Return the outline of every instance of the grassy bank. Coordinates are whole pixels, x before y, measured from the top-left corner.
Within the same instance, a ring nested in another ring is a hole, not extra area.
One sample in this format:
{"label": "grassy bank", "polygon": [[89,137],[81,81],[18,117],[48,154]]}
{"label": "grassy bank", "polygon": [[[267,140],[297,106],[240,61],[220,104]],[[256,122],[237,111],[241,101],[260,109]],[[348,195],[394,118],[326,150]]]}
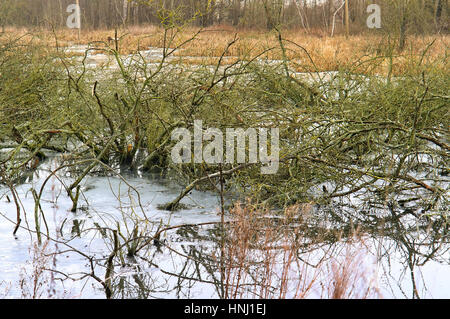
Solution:
{"label": "grassy bank", "polygon": [[[386,75],[389,71],[398,76],[413,67],[424,57],[427,62],[438,62],[445,58],[448,52],[449,35],[438,35],[410,36],[407,40],[406,49],[399,51],[397,39],[388,34],[372,33],[354,35],[347,39],[342,35],[331,37],[326,34],[306,34],[300,30],[282,30],[282,36],[285,41],[285,55],[289,59],[292,69],[299,72],[334,71],[345,69],[352,69],[356,72]],[[226,63],[231,63],[239,59],[249,59],[266,50],[264,57],[277,60],[283,58],[283,53],[273,48],[280,48],[276,32],[246,29],[237,29],[227,26],[218,26],[202,29],[187,27],[179,29],[174,28],[167,31],[175,36],[167,43],[163,28],[154,26],[134,27],[118,30],[119,50],[121,54],[132,54],[150,47],[175,47],[184,43],[182,50],[174,52],[175,56],[197,58],[188,63],[200,64],[205,57],[215,64],[226,49],[225,56],[235,58]],[[68,29],[61,29],[54,31],[38,31],[8,28],[3,37],[15,38],[23,36],[23,41],[32,40],[39,44],[52,47],[64,47],[76,44],[93,45],[101,48],[108,47],[115,48],[115,30],[83,31],[79,39],[78,32]],[[239,40],[231,47],[227,46],[236,36]],[[447,68],[447,63],[440,65],[436,63],[437,67]],[[194,36],[196,41],[187,41]]]}

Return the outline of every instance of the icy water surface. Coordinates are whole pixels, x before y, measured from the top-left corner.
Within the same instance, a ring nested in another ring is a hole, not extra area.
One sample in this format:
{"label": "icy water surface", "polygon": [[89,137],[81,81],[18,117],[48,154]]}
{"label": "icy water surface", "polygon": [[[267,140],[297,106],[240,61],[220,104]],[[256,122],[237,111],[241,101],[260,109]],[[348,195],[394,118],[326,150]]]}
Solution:
{"label": "icy water surface", "polygon": [[[131,217],[135,216],[139,219],[146,218],[158,225],[194,224],[219,220],[217,196],[211,193],[194,191],[180,202],[186,207],[173,213],[157,209],[158,205],[172,201],[180,192],[182,187],[153,175],[144,176],[125,174],[126,183],[121,178],[92,176],[85,179],[82,184],[82,198],[77,214],[70,211],[72,204],[60,182],[53,176],[46,186],[41,201],[41,207],[45,217],[45,223],[41,217],[40,222],[43,231],[46,222],[51,237],[67,244],[50,244],[49,250],[57,250],[62,251],[70,249],[68,245],[80,250],[85,254],[101,258],[110,251],[98,230],[90,232],[86,229],[98,225],[114,227],[119,224],[123,229],[123,233],[127,233],[126,226],[130,226]],[[20,199],[22,223],[15,237],[13,233],[17,210],[9,190],[3,186],[0,189],[0,283],[4,283],[1,289],[9,291],[8,296],[13,297],[20,296],[21,292],[17,285],[22,276],[31,272],[30,263],[33,254],[32,247],[36,243],[34,214],[35,204],[30,188],[40,190],[41,186],[50,173],[51,163],[47,163],[33,173],[25,183],[15,188]],[[77,274],[75,278],[79,279],[84,271],[91,271],[85,257],[77,253],[70,253],[57,255],[55,262],[58,271]],[[73,289],[66,287],[70,296],[93,297],[104,297],[104,292],[100,289],[92,289],[91,285],[85,285],[85,281],[69,281]],[[155,226],[150,224],[147,231],[157,231]],[[71,179],[61,179],[68,183]],[[83,235],[77,236],[79,230]],[[131,190],[127,184],[133,185]],[[149,269],[150,273],[156,269]]]}
{"label": "icy water surface", "polygon": [[[62,183],[67,185],[72,180],[65,171],[58,178],[52,176],[44,188],[41,204],[43,215],[39,219],[41,231],[48,234],[52,239],[44,250],[45,236],[40,250],[32,250],[36,243],[34,210],[35,204],[30,188],[39,191],[51,168],[55,166],[53,160],[44,164],[16,189],[20,200],[22,223],[15,237],[12,233],[15,225],[17,211],[8,188],[1,186],[0,194],[0,295],[8,297],[43,297],[76,298],[105,298],[103,285],[88,274],[93,274],[104,279],[107,260],[112,250],[111,229],[119,229],[124,238],[129,238],[138,220],[141,236],[150,238],[160,227],[213,222],[220,221],[218,195],[211,192],[194,191],[182,200],[183,209],[171,213],[157,207],[172,200],[180,193],[182,186],[153,174],[145,175],[122,173],[126,181],[117,176],[91,176],[82,183],[82,197],[77,213],[70,212],[71,205]],[[159,244],[151,241],[133,257],[121,256],[121,265],[114,268],[113,282],[115,298],[218,298],[221,294],[219,270],[211,266],[218,253],[217,227],[212,224],[201,227],[184,227],[165,232]],[[450,298],[450,276],[449,255],[445,246],[421,266],[415,266],[413,272],[408,266],[408,262],[418,256],[405,253],[406,243],[388,237],[369,237],[355,249],[363,257],[353,270],[364,272],[365,284],[375,289],[380,297],[412,298],[413,282],[420,296],[428,298]],[[315,253],[308,255],[312,263],[333,247],[335,256],[344,256],[348,245],[340,242],[319,247]],[[54,270],[39,277],[42,284],[36,293],[30,283],[35,276],[37,268]],[[305,269],[299,266],[290,270],[291,277],[299,276]],[[310,298],[323,297],[323,291],[313,290],[306,296]],[[290,297],[296,291],[293,287],[285,296]]]}
{"label": "icy water surface", "polygon": [[[43,190],[37,219],[40,231],[44,233],[41,245],[37,245],[35,203],[31,189],[39,193],[43,184],[58,165],[53,159],[44,163],[16,187],[22,222],[15,236],[13,234],[17,218],[17,208],[10,190],[5,185],[0,185],[0,297],[14,297],[105,298],[104,284],[108,261],[113,250],[113,231],[117,231],[123,254],[113,257],[115,266],[111,278],[112,296],[116,298],[217,298],[225,295],[223,273],[218,265],[222,253],[219,237],[220,207],[218,194],[211,192],[193,191],[181,201],[182,209],[172,213],[158,208],[177,197],[185,185],[183,181],[175,181],[153,174],[122,172],[120,177],[110,172],[89,175],[82,183],[79,206],[76,213],[71,212],[72,203],[65,189],[74,180],[70,172],[62,170],[48,180]],[[410,229],[403,233],[395,233],[407,224],[407,218],[397,221],[390,219],[391,225],[382,230],[375,219],[372,233],[364,234],[361,242],[356,245],[341,241],[320,243],[301,258],[302,262],[289,269],[288,274],[295,284],[287,287],[286,298],[293,297],[298,289],[294,282],[306,275],[305,282],[316,280],[312,290],[304,297],[319,298],[328,296],[323,286],[334,284],[331,275],[338,264],[345,261],[349,254],[357,259],[348,272],[360,275],[362,279],[354,290],[369,288],[377,293],[367,297],[398,298],[411,298],[416,294],[425,298],[450,298],[450,257],[447,239],[440,241],[429,234],[438,234],[448,226],[429,223],[430,229]],[[108,72],[116,67],[112,57],[104,54],[96,54],[91,50],[84,56],[75,56],[89,68],[95,69],[101,66]],[[320,83],[326,89],[336,76],[335,72],[297,73],[292,75],[308,82]],[[157,60],[162,58],[162,48],[151,48],[140,53],[154,68],[158,65]],[[261,282],[266,282],[264,264],[255,264],[255,269],[246,269]],[[323,208],[315,207],[312,212],[316,220],[323,218],[325,227],[333,226]],[[326,254],[331,254],[334,260],[319,271],[314,267]],[[68,53],[85,53],[88,46],[73,46],[66,49]],[[364,206],[358,197],[349,197],[348,207],[338,209],[351,210],[350,205]],[[282,265],[285,255],[272,255],[275,265]],[[175,227],[162,233],[159,241],[154,242],[153,237],[160,229]],[[126,251],[132,249],[134,241],[138,243],[138,253],[127,256]],[[131,55],[125,58],[125,65],[137,63]],[[240,277],[231,269],[227,276],[233,280]],[[273,286],[279,285],[279,276],[270,279]],[[332,187],[326,184],[317,186],[312,192],[320,192],[323,186]],[[243,279],[244,285],[256,279],[248,276]],[[282,267],[276,266],[273,271],[279,274],[283,272]],[[236,295],[255,298],[262,296],[256,294]],[[174,62],[179,57],[172,57],[165,62]],[[206,224],[207,225],[177,227],[181,225]],[[371,222],[370,218],[363,216],[364,222]],[[37,277],[40,287],[33,286]],[[265,260],[266,256],[258,255],[259,260]],[[46,233],[51,240],[46,244]],[[277,64],[281,61],[265,61]],[[365,297],[361,294],[352,297]]]}

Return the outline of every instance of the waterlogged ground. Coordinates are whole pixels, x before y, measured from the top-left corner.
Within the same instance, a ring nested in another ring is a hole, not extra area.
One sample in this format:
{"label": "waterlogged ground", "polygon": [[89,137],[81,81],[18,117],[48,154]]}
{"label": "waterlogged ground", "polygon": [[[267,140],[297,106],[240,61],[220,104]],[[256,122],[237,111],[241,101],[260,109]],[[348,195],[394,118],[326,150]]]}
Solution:
{"label": "waterlogged ground", "polygon": [[[333,296],[332,289],[338,278],[347,280],[347,288],[354,292],[347,297],[390,298],[450,298],[450,260],[446,216],[421,215],[415,202],[397,203],[396,208],[367,202],[367,188],[347,196],[340,202],[332,202],[326,207],[313,204],[308,212],[313,221],[308,234],[289,232],[275,242],[268,243],[275,249],[250,248],[242,253],[224,245],[221,239],[220,199],[217,193],[195,190],[181,200],[182,209],[170,213],[159,208],[177,197],[186,185],[184,181],[170,179],[160,174],[142,174],[138,172],[99,170],[83,179],[77,213],[71,212],[72,203],[65,189],[79,174],[82,168],[60,169],[54,176],[50,173],[61,165],[61,156],[53,156],[35,170],[31,170],[20,180],[15,181],[21,221],[17,233],[13,235],[17,219],[17,206],[9,188],[0,184],[0,297],[48,298],[105,298],[105,285],[110,285],[113,298],[217,298],[222,297],[273,298],[284,297],[327,298]],[[118,69],[114,56],[96,52],[87,46],[72,46],[64,49],[69,56],[73,53],[74,72],[81,72],[80,63],[100,77]],[[334,228],[347,228],[354,220],[367,225],[354,241],[338,238],[317,240],[307,237],[312,233]],[[122,57],[125,65],[144,63],[156,69],[164,55],[161,48],[150,48],[138,54]],[[335,72],[295,73],[295,77],[318,85],[326,97],[328,88],[338,84]],[[165,61],[169,68],[208,68],[214,72],[214,66],[192,64],[201,57],[184,57],[178,64],[180,57],[170,56]],[[312,242],[293,258],[285,248],[294,236],[304,237],[304,242]],[[223,261],[232,254],[235,259],[246,262],[245,267],[224,269]],[[313,194],[321,194],[334,186],[326,182],[309,191]],[[350,92],[364,89],[360,81],[349,80]],[[40,206],[36,206],[32,188],[38,193],[42,190]],[[119,253],[114,255],[114,232],[118,233]],[[114,266],[107,281],[108,260],[112,260]],[[280,65],[282,61],[262,60],[258,62]],[[166,229],[155,242],[154,236],[161,229]],[[240,290],[224,285],[240,283]],[[284,220],[282,215],[269,215],[275,220]],[[233,221],[234,217],[227,212],[224,220]],[[407,197],[420,197],[420,192],[415,191]],[[299,293],[312,283],[306,294]],[[43,234],[38,242],[37,230]],[[360,179],[361,185],[369,180]],[[288,259],[290,267],[284,268]],[[239,235],[235,247],[239,247]],[[431,160],[421,159],[425,164]]]}
{"label": "waterlogged ground", "polygon": [[[157,69],[164,57],[165,68],[169,67],[173,69],[192,69],[205,68],[212,72],[215,71],[216,65],[203,56],[178,56],[173,54],[169,54],[173,49],[169,48],[165,49],[156,47],[150,47],[146,50],[142,50],[135,54],[121,56],[125,67],[135,64],[141,64],[144,60],[148,67],[153,70]],[[68,57],[75,55],[71,58],[79,64],[82,63],[87,69],[96,70],[97,73],[101,70],[108,71],[117,71],[119,67],[113,55],[104,53],[89,45],[72,45],[61,49]],[[295,77],[302,80],[308,81],[308,83],[315,83],[324,84],[334,79],[339,72],[337,71],[315,72],[295,72],[291,70],[291,74]],[[281,66],[284,61],[264,58],[259,58],[255,60],[262,65]],[[218,67],[221,72],[236,60],[239,57],[233,56],[225,56],[220,58],[222,59],[222,66]],[[238,63],[235,67],[245,63],[243,60],[242,63]],[[181,50],[180,48],[177,53]]]}
{"label": "waterlogged ground", "polygon": [[[181,202],[189,207],[173,213],[158,210],[157,206],[168,202],[179,194],[181,187],[173,185],[173,182],[166,181],[154,176],[127,176],[126,181],[138,191],[144,212],[139,209],[137,192],[131,190],[119,177],[90,177],[83,181],[83,200],[78,213],[69,212],[72,204],[60,182],[55,177],[48,183],[42,197],[41,204],[52,239],[70,240],[67,244],[92,256],[101,258],[110,252],[104,239],[97,231],[84,233],[84,229],[95,224],[116,226],[117,222],[124,227],[127,222],[127,218],[135,213],[141,217],[145,214],[148,220],[165,225],[195,224],[207,221],[216,221],[221,220],[217,213],[218,198],[211,193],[194,191]],[[16,208],[14,203],[7,200],[9,190],[1,187],[0,211],[2,215],[0,225],[0,282],[17,284],[21,273],[28,271],[32,247],[36,240],[35,235],[24,229],[19,229],[15,237],[12,234],[16,217]],[[39,189],[48,175],[52,162],[42,165],[40,169],[31,175],[30,179],[16,189],[21,200],[23,227],[35,230],[34,212],[35,204],[29,188]],[[62,272],[72,273],[89,272],[85,258],[75,253],[63,254],[56,258],[56,268]],[[73,288],[76,296],[87,298],[96,297],[104,297],[104,292],[95,289],[83,282],[73,282]],[[20,296],[21,290],[13,286],[8,296],[16,297]],[[73,225],[79,225],[83,236],[78,237]],[[161,253],[162,266],[169,262]],[[143,271],[153,273],[159,269],[155,267]],[[64,245],[57,245],[60,252],[68,248]],[[134,271],[124,269],[123,275]],[[149,225],[149,231],[157,229]],[[55,250],[55,245],[49,249]]]}
{"label": "waterlogged ground", "polygon": [[[40,222],[41,231],[48,234],[52,239],[45,249],[33,250],[36,243],[34,212],[35,204],[30,188],[39,189],[56,165],[57,157],[39,166],[17,190],[20,200],[22,223],[17,233],[13,236],[17,210],[9,190],[2,186],[0,190],[0,269],[1,295],[8,297],[54,297],[77,298],[105,298],[105,292],[101,284],[86,274],[91,274],[93,269],[98,277],[104,278],[106,260],[111,252],[111,241],[101,234],[118,227],[123,235],[133,233],[133,220],[140,220],[141,228],[151,237],[159,227],[220,221],[218,196],[211,192],[194,191],[181,201],[186,207],[173,213],[158,209],[158,205],[167,203],[179,194],[183,186],[154,174],[142,175],[122,172],[122,178],[117,176],[90,176],[83,181],[81,204],[77,213],[70,212],[71,204],[62,184],[70,182],[69,172],[60,172],[57,178],[52,176],[44,188],[41,205],[46,227],[41,215]],[[114,298],[216,298],[220,296],[220,275],[218,270],[210,266],[218,249],[217,227],[207,225],[200,227],[185,227],[167,231],[161,238],[162,245],[155,245],[151,242],[133,258],[123,257],[122,266],[116,266],[113,274]],[[411,272],[404,254],[404,245],[389,238],[365,236],[357,245],[336,242],[331,245],[321,245],[306,257],[311,264],[332,248],[335,259],[344,258],[349,249],[360,258],[353,271],[362,273],[362,280],[359,284],[372,287],[379,297],[411,298],[413,290]],[[421,298],[450,298],[450,256],[447,252],[436,258],[431,258],[422,266],[415,266],[413,271],[415,284]],[[316,276],[314,270],[299,265],[289,270],[289,277]],[[314,298],[324,297],[324,293],[319,284],[305,297]],[[36,277],[36,269],[53,270]],[[32,283],[36,278],[41,285],[36,292]],[[325,273],[316,275],[318,282],[326,279]],[[285,294],[289,297],[295,295],[295,286]]]}

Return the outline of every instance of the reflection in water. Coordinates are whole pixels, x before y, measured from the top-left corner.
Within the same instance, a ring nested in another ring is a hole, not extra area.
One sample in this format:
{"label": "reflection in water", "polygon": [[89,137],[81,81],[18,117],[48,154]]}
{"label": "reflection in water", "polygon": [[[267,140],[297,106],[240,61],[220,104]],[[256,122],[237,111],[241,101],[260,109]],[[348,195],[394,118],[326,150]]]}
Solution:
{"label": "reflection in water", "polygon": [[[220,224],[201,227],[186,226],[175,229],[159,250],[153,247],[137,255],[133,274],[119,275],[114,279],[114,297],[129,298],[170,297],[183,298],[210,297],[229,298],[281,298],[326,297],[375,298],[393,295],[400,297],[417,298],[429,295],[425,289],[429,288],[418,270],[431,260],[444,266],[449,267],[448,244],[449,240],[448,225],[443,216],[420,217],[412,216],[406,211],[395,210],[391,207],[387,216],[381,217],[360,213],[358,219],[351,223],[343,223],[341,213],[339,220],[333,219],[334,213],[329,218],[330,227],[324,227],[322,222],[311,224],[311,218],[305,219],[305,210],[298,210],[295,216],[272,217],[234,215],[236,223],[227,223],[223,242]],[[402,263],[403,269],[393,269],[398,261]],[[373,263],[378,264],[380,269],[379,273]],[[378,274],[382,280],[375,279]],[[379,287],[380,281],[384,288]]]}
{"label": "reflection in water", "polygon": [[[75,288],[72,296],[87,297],[104,297],[106,292],[114,298],[321,298],[436,297],[447,293],[439,284],[449,283],[449,231],[448,216],[444,213],[435,213],[410,203],[389,203],[383,204],[368,202],[357,208],[345,203],[324,205],[308,204],[294,206],[282,212],[269,211],[249,204],[231,208],[223,226],[217,213],[218,200],[215,194],[195,191],[182,201],[187,209],[171,213],[156,209],[180,193],[180,187],[165,179],[140,175],[121,177],[105,173],[86,178],[82,187],[80,209],[76,214],[70,212],[71,203],[64,195],[64,183],[72,178],[71,172],[62,170],[58,178],[52,177],[44,190],[36,219],[35,200],[29,193],[30,187],[38,190],[49,175],[51,163],[32,174],[24,175],[23,185],[16,188],[24,220],[17,234],[17,241],[10,235],[15,224],[15,204],[7,200],[10,189],[1,187],[0,258],[0,281],[13,283],[28,257],[27,246],[36,240],[36,220],[40,223],[47,256],[52,256],[40,273],[29,272],[29,282],[43,282],[64,290],[73,283]],[[11,296],[21,296],[20,286],[9,290]],[[438,286],[432,281],[438,279]],[[440,272],[446,277],[438,277]]]}

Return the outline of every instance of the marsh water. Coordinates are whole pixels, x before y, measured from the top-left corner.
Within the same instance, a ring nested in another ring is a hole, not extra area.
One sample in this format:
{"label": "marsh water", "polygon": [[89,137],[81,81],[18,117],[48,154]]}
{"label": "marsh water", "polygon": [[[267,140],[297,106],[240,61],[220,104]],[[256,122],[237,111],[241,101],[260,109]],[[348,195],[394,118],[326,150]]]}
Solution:
{"label": "marsh water", "polygon": [[[121,176],[104,174],[94,174],[84,180],[82,187],[82,202],[77,213],[70,212],[71,202],[62,186],[71,179],[69,172],[61,172],[58,177],[52,176],[44,189],[41,204],[49,236],[53,239],[46,248],[46,254],[56,253],[44,267],[55,270],[52,277],[43,281],[42,294],[48,297],[89,298],[104,298],[105,294],[100,284],[85,275],[91,272],[90,260],[103,264],[111,250],[111,242],[102,235],[101,227],[116,226],[125,234],[133,231],[132,219],[147,220],[149,234],[157,229],[159,225],[170,226],[220,221],[220,197],[212,192],[194,191],[182,200],[183,209],[173,212],[165,211],[157,208],[178,195],[183,186],[176,181],[153,174],[122,172]],[[129,298],[218,298],[220,294],[218,269],[210,269],[211,258],[218,245],[217,232],[214,225],[181,228],[167,231],[161,239],[164,245],[150,245],[143,257],[125,258],[121,267],[116,268],[114,274],[115,296]],[[358,264],[359,270],[363,270],[382,298],[412,298],[413,280],[420,297],[431,298],[450,298],[450,262],[447,248],[442,246],[420,266],[419,260],[423,260],[419,252],[404,253],[414,248],[414,239],[409,243],[376,233],[367,236],[362,247],[357,248],[364,253],[362,262]],[[13,236],[16,214],[16,206],[10,199],[11,195],[8,188],[0,187],[0,280],[7,297],[20,297],[27,293],[21,280],[33,277],[33,257],[44,259],[44,255],[37,255],[33,248],[36,243],[36,238],[32,231],[36,227],[33,215],[35,204],[30,188],[39,189],[59,159],[54,157],[29,174],[17,190],[24,219],[22,228]],[[337,242],[319,246],[315,249],[322,251],[334,248],[337,254],[345,250],[346,242]],[[307,296],[313,298],[321,297],[319,290]],[[106,270],[97,266],[98,275],[102,276]],[[411,259],[415,263],[411,270]]]}
{"label": "marsh water", "polygon": [[[161,208],[180,194],[187,182],[161,172],[143,173],[139,170],[101,170],[90,173],[82,182],[77,212],[71,212],[72,202],[65,189],[78,174],[70,169],[58,169],[57,173],[52,174],[61,164],[61,155],[53,154],[35,169],[30,170],[15,182],[18,204],[13,199],[10,188],[0,184],[0,296],[10,297],[105,298],[105,288],[100,279],[106,276],[108,260],[112,257],[121,260],[114,267],[111,286],[114,298],[223,298],[224,277],[217,261],[224,252],[221,240],[221,198],[216,191],[194,190],[181,200],[181,209],[171,212]],[[417,219],[416,208],[407,202],[379,206],[360,202],[358,198],[349,196],[347,202],[331,202],[327,205],[311,204],[310,215],[318,222],[310,226],[310,233],[329,228],[347,229],[355,224],[364,225],[357,243],[338,237],[311,244],[298,254],[301,263],[289,269],[289,277],[294,280],[310,276],[310,282],[317,282],[305,297],[310,298],[326,297],[323,287],[337,261],[344,263],[349,254],[358,258],[351,271],[361,274],[355,282],[355,290],[369,288],[377,293],[367,297],[396,298],[450,298],[450,257],[448,241],[448,223],[442,222],[446,217]],[[111,63],[111,56],[87,53],[85,57],[75,57],[80,61],[84,59],[85,66],[93,69]],[[118,233],[120,243],[131,253],[111,256],[114,247],[112,229]],[[249,267],[244,285],[257,286],[258,269]],[[320,74],[298,74],[298,76],[327,82],[333,75],[333,71]],[[150,60],[161,59],[161,50],[156,47],[142,52]],[[324,256],[331,256],[335,262],[327,265],[325,270],[317,270]],[[87,46],[72,46],[67,49],[69,53],[86,53]],[[21,225],[14,236],[18,206],[20,207]],[[42,193],[38,207],[31,189]],[[291,287],[283,297],[294,297],[296,287]],[[236,194],[227,194],[225,204],[231,203]],[[283,256],[275,256],[274,263],[283,264]],[[166,229],[156,241],[153,237],[160,229]],[[257,294],[248,294],[244,297],[262,297]],[[43,234],[37,243],[37,230]],[[232,220],[232,216],[225,214],[225,221]],[[276,285],[277,278],[271,278],[271,284]],[[133,63],[131,55],[128,62]]]}

